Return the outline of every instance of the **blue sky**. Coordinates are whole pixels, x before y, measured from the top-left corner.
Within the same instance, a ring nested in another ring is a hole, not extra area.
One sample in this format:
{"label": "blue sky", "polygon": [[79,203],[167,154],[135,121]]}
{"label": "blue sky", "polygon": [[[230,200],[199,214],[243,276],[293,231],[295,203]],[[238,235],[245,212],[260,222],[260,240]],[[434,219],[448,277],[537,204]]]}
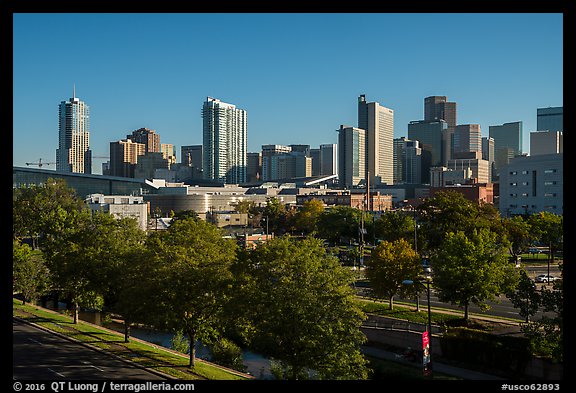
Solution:
{"label": "blue sky", "polygon": [[[13,165],[20,166],[39,159],[54,162],[58,141],[58,104],[71,97],[74,84],[78,97],[91,107],[91,149],[96,156],[109,156],[109,142],[125,138],[133,130],[144,127],[156,130],[163,143],[174,143],[180,161],[180,145],[202,144],[201,107],[208,95],[248,111],[248,151],[259,151],[262,144],[309,144],[314,148],[324,143],[336,143],[339,124],[357,126],[357,99],[360,94],[395,111],[394,137],[407,136],[407,123],[423,119],[424,97],[442,94],[457,103],[458,124],[480,124],[483,136],[488,136],[489,126],[518,121],[523,121],[524,152],[529,152],[529,132],[536,130],[536,108],[563,105],[563,15],[558,13],[369,13],[262,13],[228,14],[111,13],[59,14],[13,14]],[[102,159],[95,159],[93,173],[101,173]]]}

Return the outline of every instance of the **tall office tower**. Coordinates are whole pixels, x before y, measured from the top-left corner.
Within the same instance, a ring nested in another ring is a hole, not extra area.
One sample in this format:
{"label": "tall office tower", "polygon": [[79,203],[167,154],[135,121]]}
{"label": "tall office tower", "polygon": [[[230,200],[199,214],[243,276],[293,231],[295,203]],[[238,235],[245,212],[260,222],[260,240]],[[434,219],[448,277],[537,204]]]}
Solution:
{"label": "tall office tower", "polygon": [[280,155],[287,154],[291,151],[291,147],[283,145],[262,145],[262,180],[267,181],[275,179],[278,170],[277,167],[277,159],[272,159],[275,157]]}
{"label": "tall office tower", "polygon": [[537,108],[537,131],[563,131],[563,107],[549,107],[547,108]]}
{"label": "tall office tower", "polygon": [[338,168],[338,151],[337,144],[320,144],[320,168],[319,175],[330,175],[337,174]]}
{"label": "tall office tower", "polygon": [[496,175],[495,170],[495,143],[493,137],[482,137],[482,159],[488,161],[489,167],[489,181],[492,182]]}
{"label": "tall office tower", "polygon": [[140,128],[127,135],[127,139],[129,139],[137,143],[141,143],[145,145],[146,152],[161,152],[160,135],[156,134],[155,130],[151,130],[147,128]]}
{"label": "tall office tower", "polygon": [[232,105],[211,97],[207,97],[202,109],[203,123],[203,164],[204,178],[224,183],[244,183],[246,179],[247,112]]}
{"label": "tall office tower", "polygon": [[320,148],[313,148],[311,149],[310,150],[310,155],[312,159],[312,176],[320,176],[321,170],[321,152]]}
{"label": "tall office tower", "polygon": [[454,151],[453,146],[453,136],[455,128],[457,124],[457,110],[455,102],[448,102],[446,96],[429,96],[424,99],[424,120],[446,120],[448,127],[447,136],[445,140],[445,144],[444,149],[445,153],[443,159],[443,165],[446,165],[447,161],[451,159]]}
{"label": "tall office tower", "polygon": [[[444,120],[441,119],[437,120],[431,120],[411,121],[408,125],[408,140],[416,140],[420,142],[420,146],[419,147],[429,152],[430,156],[430,162],[431,166],[445,166],[448,160],[447,157],[446,147],[448,144],[446,141],[450,136],[448,129],[448,123]],[[428,172],[428,169],[423,169],[423,172]]]}
{"label": "tall office tower", "polygon": [[[418,140],[412,140],[402,137],[394,140],[395,162],[394,171],[395,175],[394,180],[395,184],[405,183],[414,184],[421,184],[423,172],[422,163],[422,151]],[[427,170],[429,171],[429,165]]]}
{"label": "tall office tower", "polygon": [[482,152],[481,133],[480,124],[466,124],[464,125],[457,125],[454,130],[454,157],[457,153],[468,152]]}
{"label": "tall office tower", "polygon": [[424,103],[424,120],[445,120],[448,124],[448,129],[454,129],[457,124],[457,119],[456,102],[448,102],[446,96],[430,96],[425,98]]}
{"label": "tall office tower", "polygon": [[92,154],[89,141],[90,133],[89,108],[90,107],[76,97],[74,87],[72,98],[68,101],[61,101],[59,108],[59,146],[56,152],[56,168],[58,171],[92,174]]}
{"label": "tall office tower", "polygon": [[187,145],[185,146],[181,146],[181,163],[196,168],[202,172],[203,158],[203,149],[202,145]]}
{"label": "tall office tower", "polygon": [[358,128],[365,130],[366,142],[366,171],[370,176],[370,184],[375,185],[379,183],[393,185],[393,150],[394,128],[394,111],[375,102],[367,103],[364,95],[360,95],[358,101]]}
{"label": "tall office tower", "polygon": [[143,156],[146,152],[146,146],[142,143],[133,142],[131,139],[127,139],[114,142],[110,142],[110,176],[129,177],[133,178],[135,173],[135,168],[138,161],[138,156]]}
{"label": "tall office tower", "polygon": [[250,183],[252,182],[256,182],[260,180],[262,176],[262,154],[259,152],[248,152],[247,155],[247,171],[246,178],[247,176],[246,182]]}
{"label": "tall office tower", "polygon": [[341,125],[339,131],[338,140],[338,166],[339,186],[348,188],[365,183],[366,177],[366,133],[364,129]]}
{"label": "tall office tower", "polygon": [[312,174],[312,158],[304,155],[302,152],[291,152],[287,154],[277,155],[272,157],[276,170],[272,173],[272,180],[282,180],[305,177],[310,177]]}
{"label": "tall office tower", "polygon": [[175,164],[176,162],[176,152],[174,147],[173,144],[168,144],[162,143],[160,146],[160,152],[161,152],[164,159],[168,160],[169,165]]}
{"label": "tall office tower", "polygon": [[523,125],[522,121],[506,123],[501,125],[489,126],[489,137],[494,138],[494,151],[495,157],[494,166],[497,177],[499,173],[499,169],[508,164],[510,159],[522,153],[523,137]]}
{"label": "tall office tower", "polygon": [[559,131],[538,131],[530,133],[530,154],[531,156],[547,154],[554,154],[563,153],[563,132]]}

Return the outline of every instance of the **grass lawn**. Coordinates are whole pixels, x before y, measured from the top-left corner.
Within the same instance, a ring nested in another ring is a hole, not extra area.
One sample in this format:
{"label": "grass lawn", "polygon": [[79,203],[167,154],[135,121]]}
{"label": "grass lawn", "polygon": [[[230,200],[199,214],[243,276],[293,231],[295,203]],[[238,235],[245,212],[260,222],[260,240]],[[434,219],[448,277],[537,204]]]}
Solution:
{"label": "grass lawn", "polygon": [[123,335],[80,321],[75,325],[71,317],[48,311],[32,305],[22,305],[21,301],[13,299],[13,316],[32,322],[45,328],[105,350],[110,353],[138,364],[145,367],[160,371],[171,376],[176,379],[189,380],[244,380],[248,378],[233,373],[197,358],[193,370],[188,369],[189,357],[173,353],[155,345],[142,343],[135,340],[125,343]]}

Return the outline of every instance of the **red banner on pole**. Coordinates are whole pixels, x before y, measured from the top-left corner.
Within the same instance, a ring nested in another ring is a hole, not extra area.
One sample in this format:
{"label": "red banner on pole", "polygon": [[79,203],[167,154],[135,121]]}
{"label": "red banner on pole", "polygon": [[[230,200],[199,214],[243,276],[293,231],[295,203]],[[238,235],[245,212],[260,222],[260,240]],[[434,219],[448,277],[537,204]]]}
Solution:
{"label": "red banner on pole", "polygon": [[424,331],[422,335],[422,339],[423,359],[423,371],[424,375],[430,375],[431,371],[430,364],[430,336],[428,331]]}

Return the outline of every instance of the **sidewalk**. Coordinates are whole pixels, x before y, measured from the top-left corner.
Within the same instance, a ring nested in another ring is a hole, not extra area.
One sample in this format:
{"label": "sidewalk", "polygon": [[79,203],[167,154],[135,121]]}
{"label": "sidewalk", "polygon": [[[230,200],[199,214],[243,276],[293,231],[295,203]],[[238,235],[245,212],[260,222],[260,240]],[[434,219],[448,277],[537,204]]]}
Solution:
{"label": "sidewalk", "polygon": [[[465,380],[506,380],[503,378],[475,371],[452,366],[437,362],[432,359],[433,372],[436,372],[461,378]],[[380,359],[393,361],[417,367],[421,367],[421,363],[415,363],[399,358],[396,353],[372,347],[362,346],[361,349],[364,354]]]}

